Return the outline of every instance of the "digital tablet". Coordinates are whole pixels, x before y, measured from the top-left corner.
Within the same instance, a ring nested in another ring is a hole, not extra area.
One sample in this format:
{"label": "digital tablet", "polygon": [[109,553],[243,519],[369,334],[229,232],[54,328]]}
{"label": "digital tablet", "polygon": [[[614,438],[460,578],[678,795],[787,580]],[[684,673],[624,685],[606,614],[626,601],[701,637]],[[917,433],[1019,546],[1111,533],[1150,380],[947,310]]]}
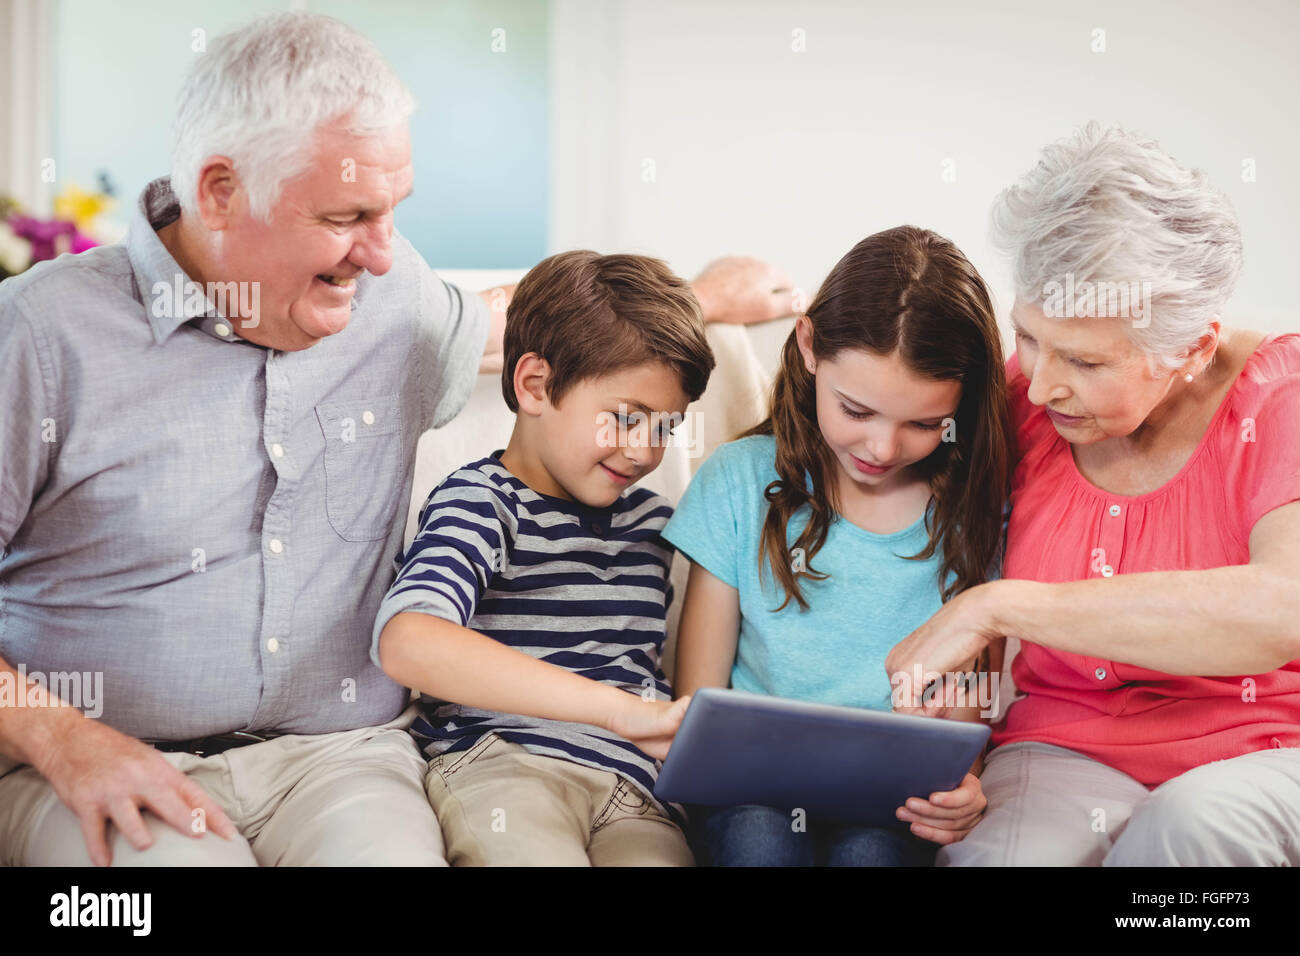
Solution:
{"label": "digital tablet", "polygon": [[801,807],[809,818],[848,824],[907,827],[894,813],[910,797],[956,789],[983,748],[991,730],[984,724],[798,701],[732,690],[705,688],[694,694],[656,782],[655,793],[662,800],[711,806],[761,805],[791,811]]}

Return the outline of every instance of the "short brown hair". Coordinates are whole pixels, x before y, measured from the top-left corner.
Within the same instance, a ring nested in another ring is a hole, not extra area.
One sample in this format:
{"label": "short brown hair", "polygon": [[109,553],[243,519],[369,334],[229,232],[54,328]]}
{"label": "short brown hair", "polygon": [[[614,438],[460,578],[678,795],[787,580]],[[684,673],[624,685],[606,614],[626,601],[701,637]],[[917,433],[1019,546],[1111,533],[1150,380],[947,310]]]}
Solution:
{"label": "short brown hair", "polygon": [[520,281],[508,308],[504,339],[503,396],[512,413],[519,411],[512,378],[521,356],[532,351],[546,360],[552,370],[545,389],[551,404],[558,404],[565,393],[579,382],[649,362],[662,362],[675,370],[690,401],[696,401],[703,392],[715,363],[707,341],[700,306],[687,282],[674,274],[662,260],[631,254],[601,255],[585,249],[556,254],[538,263]]}

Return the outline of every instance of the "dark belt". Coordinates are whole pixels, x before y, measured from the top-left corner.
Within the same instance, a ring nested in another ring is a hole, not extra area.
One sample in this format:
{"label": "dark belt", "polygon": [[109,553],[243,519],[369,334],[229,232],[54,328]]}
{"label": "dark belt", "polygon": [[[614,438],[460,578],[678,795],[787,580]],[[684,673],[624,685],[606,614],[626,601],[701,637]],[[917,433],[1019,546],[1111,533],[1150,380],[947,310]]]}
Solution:
{"label": "dark belt", "polygon": [[199,756],[210,756],[222,753],[230,749],[250,744],[268,741],[279,735],[275,734],[265,735],[242,731],[236,731],[231,733],[215,735],[183,741],[166,741],[152,742],[152,746],[161,751],[190,753]]}

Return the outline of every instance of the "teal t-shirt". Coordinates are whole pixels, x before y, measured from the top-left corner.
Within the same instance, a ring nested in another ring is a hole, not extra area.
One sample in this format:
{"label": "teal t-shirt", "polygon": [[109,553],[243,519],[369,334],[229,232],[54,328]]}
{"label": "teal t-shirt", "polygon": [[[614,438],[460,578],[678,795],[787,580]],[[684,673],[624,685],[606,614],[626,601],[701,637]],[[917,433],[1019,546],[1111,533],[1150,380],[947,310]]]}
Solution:
{"label": "teal t-shirt", "polygon": [[[768,505],[763,488],[780,478],[775,468],[775,439],[770,436],[750,436],[720,446],[700,467],[661,535],[687,557],[739,592],[741,626],[730,686],[739,690],[831,704],[890,710],[892,689],[884,666],[888,651],[942,607],[939,579],[941,552],[924,561],[903,559],[921,551],[929,541],[922,517],[901,532],[885,535],[871,533],[838,516],[832,521],[825,544],[808,563],[813,571],[830,574],[826,580],[799,579],[809,608],[804,612],[794,600],[775,613],[785,596],[765,563],[760,583],[758,559],[761,533]],[[787,527],[788,547],[792,548],[807,522],[811,510],[806,505],[794,514]]]}

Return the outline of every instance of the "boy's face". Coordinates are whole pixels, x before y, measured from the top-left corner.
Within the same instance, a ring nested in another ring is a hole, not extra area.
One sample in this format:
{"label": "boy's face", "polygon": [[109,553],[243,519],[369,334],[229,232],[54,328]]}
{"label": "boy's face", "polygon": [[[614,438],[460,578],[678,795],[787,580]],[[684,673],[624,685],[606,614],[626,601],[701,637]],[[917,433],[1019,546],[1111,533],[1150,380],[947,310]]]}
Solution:
{"label": "boy's face", "polygon": [[527,482],[539,492],[601,508],[612,504],[624,491],[655,469],[661,462],[672,429],[683,421],[688,401],[677,372],[662,363],[648,363],[577,383],[564,394],[558,407],[544,399],[537,423],[537,451],[547,475],[535,477],[550,488]]}

